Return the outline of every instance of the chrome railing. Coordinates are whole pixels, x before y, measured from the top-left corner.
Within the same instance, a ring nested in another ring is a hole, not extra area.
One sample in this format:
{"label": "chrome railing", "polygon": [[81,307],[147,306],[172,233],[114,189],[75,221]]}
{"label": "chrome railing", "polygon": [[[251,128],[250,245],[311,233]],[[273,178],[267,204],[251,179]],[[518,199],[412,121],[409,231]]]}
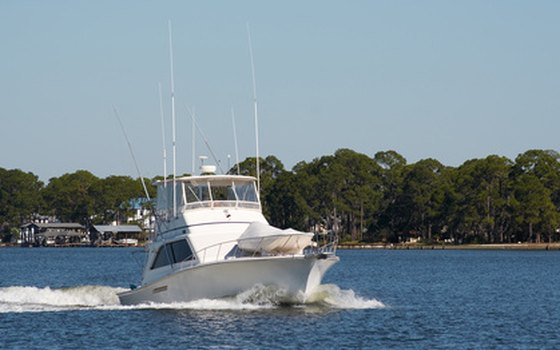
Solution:
{"label": "chrome railing", "polygon": [[206,200],[204,201],[194,202],[188,203],[183,206],[184,209],[188,210],[192,209],[205,208],[224,207],[225,208],[241,208],[256,209],[260,209],[260,204],[257,202],[244,201],[228,200]]}
{"label": "chrome railing", "polygon": [[[264,242],[272,238],[286,238],[285,246],[294,235],[271,235],[271,236],[230,240],[210,245],[196,251],[193,255],[184,260],[192,260],[193,256],[196,257],[199,263],[222,261],[239,258],[270,256],[284,256],[307,255],[330,254],[336,254],[336,249],[339,240],[335,237],[331,237],[327,240],[322,238],[320,244],[316,241],[312,241],[310,245],[302,249],[300,253],[296,254],[290,253],[282,253],[281,251],[269,252],[262,249]],[[256,249],[244,250],[239,247],[239,242],[250,242]]]}
{"label": "chrome railing", "polygon": [[[223,200],[206,200],[208,201],[193,202],[185,204],[179,205],[177,209],[178,212],[183,212],[187,210],[191,210],[207,208],[240,208],[258,210],[262,209],[260,203],[256,202],[247,201]],[[172,214],[172,208],[166,208],[154,211],[156,217],[161,221],[168,221],[174,218]]]}

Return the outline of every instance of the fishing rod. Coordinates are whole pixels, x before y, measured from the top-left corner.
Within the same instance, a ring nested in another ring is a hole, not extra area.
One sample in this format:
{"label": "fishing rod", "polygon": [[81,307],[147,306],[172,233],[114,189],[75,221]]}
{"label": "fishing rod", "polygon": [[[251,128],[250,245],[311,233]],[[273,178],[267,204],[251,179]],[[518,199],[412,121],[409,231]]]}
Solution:
{"label": "fishing rod", "polygon": [[135,166],[138,175],[141,181],[145,194],[145,195],[149,202],[151,199],[145,183],[144,178],[142,175],[131,144],[120,117],[118,112],[115,106],[113,104],[113,111],[116,118],[119,124],[128,146],[129,151]]}
{"label": "fishing rod", "polygon": [[172,124],[172,146],[173,168],[173,217],[177,217],[177,213],[176,176],[176,126],[175,103],[174,71],[173,52],[172,31],[172,27],[170,19],[168,22],[169,46],[170,68],[171,97],[171,102]]}
{"label": "fishing rod", "polygon": [[252,44],[249,22],[246,22],[247,33],[248,37],[249,49],[252,75],[253,95],[254,118],[255,130],[256,156],[256,166],[257,188],[257,194],[260,194],[260,169],[259,146],[259,139],[258,116],[257,100],[256,87],[256,81],[254,63]]}

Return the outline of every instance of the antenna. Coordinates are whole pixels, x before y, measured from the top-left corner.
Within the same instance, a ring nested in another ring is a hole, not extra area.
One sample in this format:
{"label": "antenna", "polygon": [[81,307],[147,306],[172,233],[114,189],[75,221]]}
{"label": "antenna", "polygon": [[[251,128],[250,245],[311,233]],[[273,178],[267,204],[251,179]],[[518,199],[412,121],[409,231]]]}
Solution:
{"label": "antenna", "polygon": [[257,194],[260,194],[260,170],[259,147],[258,110],[257,107],[256,82],[254,63],[252,45],[249,23],[246,23],[248,37],[251,67],[252,76],[253,90],[254,117],[255,129],[256,154],[256,166],[257,188]]}
{"label": "antenna", "polygon": [[192,165],[191,163],[192,169],[192,175],[195,175],[196,171],[196,164],[195,166],[196,158],[196,153],[195,149],[196,145],[195,139],[196,135],[196,130],[195,113],[194,108],[193,106],[193,111],[191,116],[192,118],[192,133],[191,137],[192,143],[192,148],[191,146],[192,153],[191,158],[192,156]]}
{"label": "antenna", "polygon": [[[209,143],[207,138],[202,130],[196,122],[194,118],[194,112],[185,105],[185,107],[190,114],[193,121],[193,123],[201,135],[205,144],[211,155],[213,159],[216,163],[222,173],[224,173],[219,160],[218,160]],[[203,159],[207,159],[207,156],[206,158]]]}
{"label": "antenna", "polygon": [[144,179],[141,173],[135,156],[130,142],[123,125],[116,108],[113,104],[113,108],[114,114],[117,119],[128,146],[129,151],[133,160],[137,173],[140,178],[145,193],[146,199],[151,200],[150,196],[147,189]]}
{"label": "antenna", "polygon": [[208,159],[208,157],[203,155],[201,155],[202,156],[199,156],[200,164],[201,168],[204,164],[204,161]]}
{"label": "antenna", "polygon": [[166,183],[165,181],[167,178],[167,153],[166,148],[165,131],[164,114],[163,109],[163,105],[162,90],[161,83],[158,83],[159,100],[160,108],[161,125],[162,139],[163,161],[163,171],[164,183],[164,187],[166,187]]}
{"label": "antenna", "polygon": [[238,144],[236,128],[235,116],[233,106],[231,110],[232,115],[232,119],[234,138],[235,151],[236,159],[237,171],[237,175],[240,175],[240,168],[239,159]]}
{"label": "antenna", "polygon": [[172,38],[172,31],[171,20],[168,21],[169,39],[170,68],[171,94],[171,102],[172,124],[172,142],[173,164],[173,216],[176,218],[177,214],[176,181],[176,129],[175,102],[174,79],[173,51]]}

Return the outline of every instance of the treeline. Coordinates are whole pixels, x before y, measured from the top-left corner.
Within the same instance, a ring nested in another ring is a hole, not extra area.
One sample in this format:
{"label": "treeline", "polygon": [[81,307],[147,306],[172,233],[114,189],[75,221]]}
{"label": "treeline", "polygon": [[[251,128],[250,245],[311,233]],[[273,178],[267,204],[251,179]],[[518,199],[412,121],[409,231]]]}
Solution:
{"label": "treeline", "polygon": [[[261,165],[262,191],[265,213],[273,225],[303,229],[322,227],[336,231],[342,238],[355,241],[390,242],[401,242],[411,238],[420,238],[425,242],[446,241],[456,243],[501,243],[558,241],[560,224],[560,155],[554,150],[530,150],[518,156],[515,161],[496,155],[467,161],[458,167],[445,166],[435,159],[426,159],[408,165],[404,157],[393,151],[378,152],[373,158],[347,149],[339,149],[334,155],[324,156],[309,162],[300,162],[290,171],[286,171],[279,160],[272,156],[267,157]],[[242,164],[244,174],[254,174],[254,159],[247,159]]]}
{"label": "treeline", "polygon": [[[357,241],[400,242],[413,238],[421,238],[424,242],[446,241],[456,243],[497,243],[558,241],[560,237],[560,155],[554,150],[531,150],[519,155],[514,161],[497,155],[467,161],[458,167],[448,167],[433,159],[425,159],[409,165],[403,156],[394,151],[378,152],[372,157],[347,149],[340,149],[334,154],[299,163],[291,170],[286,170],[281,162],[273,155],[261,160],[261,197],[265,215],[273,225],[304,230],[325,229],[335,231],[343,239]],[[55,216],[63,221],[90,223],[105,223],[126,218],[131,208],[132,200],[144,196],[141,181],[124,176],[112,176],[101,179],[84,170],[51,179],[46,186],[32,173],[0,168],[0,230],[7,236],[17,231],[20,225],[37,213]],[[248,158],[240,163],[241,175],[256,175],[255,158]],[[155,194],[151,179],[146,181],[151,197]],[[236,165],[229,172],[237,173]]]}
{"label": "treeline", "polygon": [[[0,168],[0,234],[3,241],[10,240],[18,234],[20,225],[26,223],[39,216],[55,217],[63,222],[77,222],[86,225],[108,223],[114,221],[125,221],[132,211],[134,206],[139,204],[137,199],[145,196],[140,179],[133,179],[127,176],[110,176],[106,178],[99,178],[87,171],[81,170],[50,179],[46,186],[36,175],[17,169],[9,170]],[[155,189],[150,186],[151,195],[155,195]]]}

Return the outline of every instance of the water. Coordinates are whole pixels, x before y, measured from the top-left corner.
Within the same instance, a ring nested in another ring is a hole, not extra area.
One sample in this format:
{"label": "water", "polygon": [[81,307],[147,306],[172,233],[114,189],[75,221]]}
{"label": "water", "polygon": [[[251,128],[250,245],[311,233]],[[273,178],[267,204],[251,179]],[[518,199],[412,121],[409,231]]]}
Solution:
{"label": "water", "polygon": [[302,349],[306,348],[457,349],[560,349],[560,336],[557,328],[560,323],[560,252],[532,251],[387,251],[383,250],[339,251],[341,262],[334,266],[311,301],[305,304],[285,305],[277,303],[278,290],[258,286],[233,298],[218,300],[202,300],[180,304],[120,306],[116,294],[139,280],[141,259],[138,249],[37,248],[0,248],[0,348],[5,349],[112,349],[160,348],[215,349]]}

